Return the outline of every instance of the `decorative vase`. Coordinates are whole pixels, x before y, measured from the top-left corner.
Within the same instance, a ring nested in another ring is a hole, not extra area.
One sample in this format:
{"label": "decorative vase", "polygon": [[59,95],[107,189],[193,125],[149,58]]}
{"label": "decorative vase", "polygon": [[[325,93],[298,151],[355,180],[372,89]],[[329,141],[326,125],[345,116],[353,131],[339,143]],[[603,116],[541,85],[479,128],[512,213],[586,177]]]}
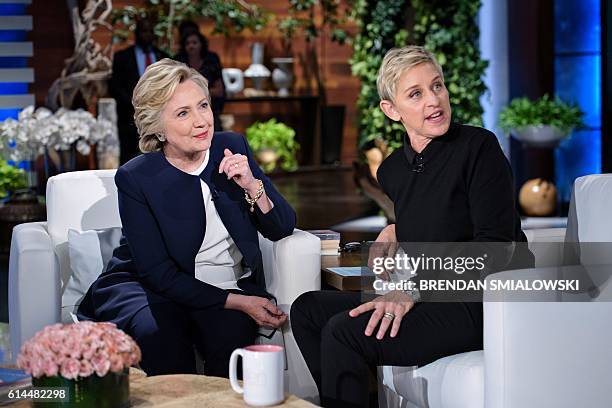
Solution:
{"label": "decorative vase", "polygon": [[293,58],[287,57],[281,58],[273,58],[272,62],[278,66],[274,69],[272,73],[272,80],[278,91],[278,95],[284,97],[289,95],[289,89],[293,82],[293,76],[291,66],[293,63]]}
{"label": "decorative vase", "polygon": [[264,53],[264,45],[261,43],[254,43],[252,50],[252,62],[251,64],[244,73],[245,78],[250,78],[253,82],[255,89],[259,91],[263,90],[264,81],[270,76],[270,70],[263,65]]}
{"label": "decorative vase", "polygon": [[98,169],[115,169],[119,167],[120,163],[120,145],[118,137],[116,102],[114,98],[100,98],[98,101],[98,119],[104,119],[110,122],[113,129],[112,136],[107,139],[103,149],[97,148]]}
{"label": "decorative vase", "polygon": [[521,187],[519,194],[519,204],[526,215],[533,216],[549,216],[553,215],[556,207],[557,199],[557,191],[554,184],[540,178],[529,180]]}
{"label": "decorative vase", "polygon": [[373,179],[377,181],[377,172],[384,159],[384,155],[381,149],[374,147],[364,152],[370,173]]}
{"label": "decorative vase", "polygon": [[256,154],[257,159],[264,169],[268,171],[272,171],[276,167],[276,163],[279,157],[278,153],[274,149],[269,148],[259,150]]}
{"label": "decorative vase", "polygon": [[126,369],[119,373],[109,372],[106,376],[100,377],[95,374],[84,378],[79,378],[75,380],[70,380],[60,376],[33,378],[32,385],[36,388],[43,387],[62,388],[67,390],[68,397],[60,402],[57,398],[42,402],[34,402],[34,407],[45,408],[83,407],[102,408],[121,408],[129,406],[129,371]]}
{"label": "decorative vase", "polygon": [[545,125],[539,125],[537,126],[527,126],[512,130],[512,134],[516,139],[529,146],[555,148],[561,140],[565,138],[566,134],[556,127]]}
{"label": "decorative vase", "polygon": [[222,71],[222,76],[226,91],[230,95],[234,95],[241,92],[244,88],[244,80],[243,73],[240,69],[236,68],[224,68]]}

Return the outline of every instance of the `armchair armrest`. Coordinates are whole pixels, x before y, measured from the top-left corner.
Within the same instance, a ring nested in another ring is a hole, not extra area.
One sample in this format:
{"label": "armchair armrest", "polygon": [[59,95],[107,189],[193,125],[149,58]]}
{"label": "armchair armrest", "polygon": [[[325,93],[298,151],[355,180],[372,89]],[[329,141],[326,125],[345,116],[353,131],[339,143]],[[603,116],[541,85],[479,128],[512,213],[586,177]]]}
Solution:
{"label": "armchair armrest", "polygon": [[544,228],[542,229],[533,229],[525,230],[529,248],[535,256],[535,267],[556,266],[561,265],[564,258],[564,244],[566,232],[566,228]]}
{"label": "armchair armrest", "polygon": [[285,238],[275,242],[270,241],[260,236],[260,246],[262,253],[268,291],[276,297],[280,307],[287,312],[292,302],[301,294],[308,291],[319,290],[321,285],[320,250],[320,240],[312,234],[296,229],[291,236]]}
{"label": "armchair armrest", "polygon": [[12,361],[16,359],[22,344],[45,326],[60,321],[61,297],[61,284],[59,267],[51,239],[48,233],[46,222],[36,222],[17,225],[13,230],[10,250],[8,295],[9,299],[9,319],[11,343]]}
{"label": "armchair armrest", "polygon": [[[589,298],[586,293],[578,294],[567,293],[545,296],[542,292],[531,295],[504,294],[503,299],[492,300],[485,296],[484,317],[485,404],[486,408],[605,406],[612,396],[612,383],[609,372],[612,359],[612,327],[609,323],[612,307],[610,300],[612,284],[603,280],[602,290],[597,298]],[[573,274],[572,266],[506,271],[490,275],[487,279],[556,279]],[[605,267],[595,267],[587,272],[594,278],[610,276]],[[559,297],[566,302],[557,301]]]}
{"label": "armchair armrest", "polygon": [[[320,247],[320,240],[312,234],[296,229],[291,236],[275,242],[271,242],[260,235],[259,242],[262,253],[268,291],[277,298],[278,305],[284,312],[289,313],[291,303],[301,294],[308,291],[319,290],[321,286]],[[313,402],[318,403],[318,391],[294,338],[289,321],[269,343],[284,346],[286,367],[285,388],[288,392]]]}

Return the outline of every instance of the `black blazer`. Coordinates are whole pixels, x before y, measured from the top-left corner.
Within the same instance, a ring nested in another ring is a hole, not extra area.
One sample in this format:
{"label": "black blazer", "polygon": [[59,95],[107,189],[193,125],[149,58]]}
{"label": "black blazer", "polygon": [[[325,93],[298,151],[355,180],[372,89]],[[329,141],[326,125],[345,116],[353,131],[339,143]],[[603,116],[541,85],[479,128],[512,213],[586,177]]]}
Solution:
{"label": "black blazer", "polygon": [[[195,258],[206,232],[206,221],[200,179],[207,183],[220,218],[243,256],[243,261],[252,272],[250,276],[239,280],[237,285],[249,294],[271,297],[266,291],[261,251],[258,244],[258,231],[269,240],[278,240],[291,235],[296,223],[295,213],[256,164],[243,136],[229,132],[214,133],[208,165],[199,177],[190,175],[172,166],[161,152],[147,153],[133,159],[118,169],[115,180],[118,189],[119,209],[124,235],[106,270],[92,285],[82,302],[78,312],[80,318],[114,322],[121,328],[141,308],[153,303],[172,302],[189,309],[223,308],[228,295],[227,291],[195,279]],[[244,198],[244,191],[232,180],[227,180],[226,175],[217,173],[225,148],[247,156],[254,176],[264,182],[266,193],[275,206],[265,215],[257,207],[253,213]]]}
{"label": "black blazer", "polygon": [[[135,45],[131,46],[118,52],[113,55],[112,75],[109,84],[109,90],[112,97],[116,100],[117,105],[118,123],[129,123],[133,122],[134,109],[132,105],[132,97],[133,91],[140,77],[135,51]],[[154,47],[152,48],[157,61],[169,57],[166,53]]]}

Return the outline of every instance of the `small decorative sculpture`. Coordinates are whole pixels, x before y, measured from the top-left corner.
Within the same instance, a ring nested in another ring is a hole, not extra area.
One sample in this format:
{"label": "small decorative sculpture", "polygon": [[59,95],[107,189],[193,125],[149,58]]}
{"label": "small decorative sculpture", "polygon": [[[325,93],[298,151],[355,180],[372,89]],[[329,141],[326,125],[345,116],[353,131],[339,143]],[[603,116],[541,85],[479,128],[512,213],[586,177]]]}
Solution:
{"label": "small decorative sculpture", "polygon": [[244,73],[245,78],[250,78],[253,82],[254,86],[257,91],[262,91],[265,79],[271,76],[269,69],[263,65],[264,53],[264,47],[262,43],[254,43],[252,51],[252,62],[251,64]]}
{"label": "small decorative sculpture", "polygon": [[236,68],[223,68],[222,73],[223,80],[226,90],[229,95],[234,95],[241,92],[244,88],[244,80],[243,73],[240,69]]}
{"label": "small decorative sculpture", "polygon": [[528,180],[521,188],[519,194],[519,203],[525,214],[532,216],[549,216],[553,214],[555,210],[557,201],[557,191],[555,185],[551,182],[539,178]]}
{"label": "small decorative sculpture", "polygon": [[291,68],[293,62],[293,58],[284,57],[286,58],[273,58],[272,62],[278,66],[274,69],[272,75],[272,80],[278,91],[278,95],[284,97],[289,95],[289,88],[291,87],[293,80],[293,74]]}

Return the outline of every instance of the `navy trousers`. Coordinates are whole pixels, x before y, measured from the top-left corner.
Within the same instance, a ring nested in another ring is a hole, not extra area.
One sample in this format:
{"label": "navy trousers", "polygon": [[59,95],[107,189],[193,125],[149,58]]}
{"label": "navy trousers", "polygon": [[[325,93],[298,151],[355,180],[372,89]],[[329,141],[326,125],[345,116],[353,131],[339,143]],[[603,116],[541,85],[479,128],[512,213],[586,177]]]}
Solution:
{"label": "navy trousers", "polygon": [[194,349],[197,349],[204,360],[204,375],[228,377],[229,373],[228,369],[229,359],[233,350],[253,344],[257,333],[257,325],[251,317],[240,311],[223,309],[219,310],[189,310],[171,302],[150,305],[142,309],[134,315],[124,330],[138,343],[142,352],[141,368],[149,375],[180,374],[196,374]]}
{"label": "navy trousers", "polygon": [[362,303],[361,293],[354,292],[321,291],[304,293],[292,304],[290,317],[293,332],[299,348],[318,387],[322,406],[327,407],[367,407],[372,399],[369,394],[369,374],[378,365],[422,366],[449,355],[481,349],[483,336],[482,303],[418,303],[402,319],[400,330],[395,338],[389,337],[390,328],[382,340],[376,340],[377,327],[372,336],[365,336],[364,332],[372,312],[368,312],[354,318],[349,316],[348,311]]}

